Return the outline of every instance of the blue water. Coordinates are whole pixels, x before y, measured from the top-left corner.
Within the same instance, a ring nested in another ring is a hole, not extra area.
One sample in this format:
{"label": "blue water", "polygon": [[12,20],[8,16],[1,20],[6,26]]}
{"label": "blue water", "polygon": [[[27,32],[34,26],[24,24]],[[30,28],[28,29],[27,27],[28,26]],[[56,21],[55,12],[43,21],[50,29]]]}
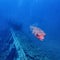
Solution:
{"label": "blue water", "polygon": [[[35,38],[32,34],[29,28],[31,24],[32,26],[33,24],[39,26],[39,28],[41,28],[46,34],[46,36],[43,42],[39,41],[40,40],[36,38],[36,41],[35,39],[33,40],[36,44],[40,43],[39,44],[41,43],[44,47],[45,46],[49,49],[53,50],[54,52],[56,49],[56,52],[60,52],[60,0],[1,0],[0,3],[0,31],[5,30],[10,28],[9,22],[12,22],[19,25],[20,25],[21,23],[22,27],[21,29],[28,35],[32,38]],[[60,56],[58,53],[57,56]],[[4,34],[3,31],[2,34]],[[39,46],[40,48],[40,45]]]}

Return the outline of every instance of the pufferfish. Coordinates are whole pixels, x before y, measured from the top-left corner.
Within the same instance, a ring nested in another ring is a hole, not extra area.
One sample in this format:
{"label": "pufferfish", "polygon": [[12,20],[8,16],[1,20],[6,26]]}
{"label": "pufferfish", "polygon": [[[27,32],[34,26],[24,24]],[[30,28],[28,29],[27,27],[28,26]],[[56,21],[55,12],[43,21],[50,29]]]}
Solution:
{"label": "pufferfish", "polygon": [[45,33],[43,30],[35,26],[30,26],[30,31],[31,29],[32,35],[33,33],[35,37],[42,41],[44,40],[46,34]]}

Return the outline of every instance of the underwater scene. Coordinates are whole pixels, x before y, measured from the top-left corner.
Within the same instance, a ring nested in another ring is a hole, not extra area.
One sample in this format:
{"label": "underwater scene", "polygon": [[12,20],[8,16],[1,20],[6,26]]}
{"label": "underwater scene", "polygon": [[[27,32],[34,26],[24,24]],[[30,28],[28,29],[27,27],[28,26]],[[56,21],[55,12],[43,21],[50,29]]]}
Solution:
{"label": "underwater scene", "polygon": [[60,0],[0,0],[0,60],[60,60]]}

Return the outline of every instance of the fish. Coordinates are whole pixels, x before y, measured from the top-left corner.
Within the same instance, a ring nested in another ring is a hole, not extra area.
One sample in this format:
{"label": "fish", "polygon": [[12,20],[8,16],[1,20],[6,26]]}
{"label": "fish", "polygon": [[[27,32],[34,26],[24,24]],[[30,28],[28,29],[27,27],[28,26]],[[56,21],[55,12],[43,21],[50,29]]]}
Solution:
{"label": "fish", "polygon": [[32,33],[32,35],[33,33],[35,37],[42,41],[46,38],[45,37],[46,33],[40,28],[36,26],[31,25],[30,28],[30,29]]}

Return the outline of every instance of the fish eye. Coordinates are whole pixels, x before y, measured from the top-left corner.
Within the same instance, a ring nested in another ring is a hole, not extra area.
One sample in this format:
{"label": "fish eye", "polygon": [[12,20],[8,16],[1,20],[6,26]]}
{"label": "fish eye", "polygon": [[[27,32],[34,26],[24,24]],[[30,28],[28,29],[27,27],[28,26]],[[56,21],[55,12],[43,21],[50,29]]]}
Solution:
{"label": "fish eye", "polygon": [[39,36],[37,33],[36,36]]}

